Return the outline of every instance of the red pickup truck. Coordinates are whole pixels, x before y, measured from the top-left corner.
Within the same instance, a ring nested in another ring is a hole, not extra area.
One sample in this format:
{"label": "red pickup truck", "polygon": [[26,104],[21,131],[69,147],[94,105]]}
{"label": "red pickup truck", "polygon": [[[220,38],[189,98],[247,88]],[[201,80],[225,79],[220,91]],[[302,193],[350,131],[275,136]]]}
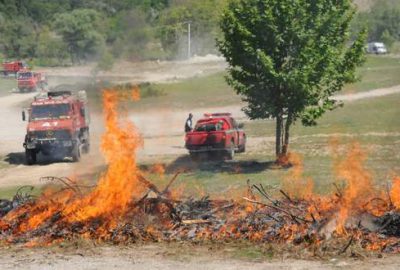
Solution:
{"label": "red pickup truck", "polygon": [[232,117],[230,113],[215,113],[213,114],[204,114],[204,118],[198,120],[194,128],[191,132],[186,133],[185,141],[185,146],[189,151],[190,155],[193,159],[197,159],[201,153],[211,154],[214,156],[221,156],[229,160],[233,160],[235,153],[245,152],[246,142],[246,136],[242,124],[238,124]]}

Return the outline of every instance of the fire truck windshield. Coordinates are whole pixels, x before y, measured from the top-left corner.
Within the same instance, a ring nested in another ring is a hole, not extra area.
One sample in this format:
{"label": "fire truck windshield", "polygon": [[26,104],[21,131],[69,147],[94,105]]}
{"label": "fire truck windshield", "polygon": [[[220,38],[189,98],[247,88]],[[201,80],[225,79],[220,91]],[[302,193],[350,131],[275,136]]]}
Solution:
{"label": "fire truck windshield", "polygon": [[31,111],[31,120],[35,120],[54,119],[64,119],[69,118],[70,106],[69,104],[47,104],[45,105],[38,105],[32,106]]}
{"label": "fire truck windshield", "polygon": [[32,73],[30,72],[20,72],[22,73],[18,73],[18,79],[28,79],[32,77]]}

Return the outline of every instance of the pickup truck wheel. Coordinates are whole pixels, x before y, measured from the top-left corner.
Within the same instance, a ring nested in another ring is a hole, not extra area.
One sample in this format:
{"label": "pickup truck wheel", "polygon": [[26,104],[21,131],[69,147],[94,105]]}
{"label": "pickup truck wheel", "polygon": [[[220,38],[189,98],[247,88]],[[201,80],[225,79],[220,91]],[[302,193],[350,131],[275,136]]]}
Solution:
{"label": "pickup truck wheel", "polygon": [[74,162],[78,162],[79,161],[81,156],[79,144],[77,142],[76,144],[72,150],[71,154],[72,158],[73,163]]}
{"label": "pickup truck wheel", "polygon": [[34,150],[26,149],[25,152],[26,161],[27,165],[31,165],[36,164],[37,160],[37,156],[35,151]]}
{"label": "pickup truck wheel", "polygon": [[244,153],[246,150],[246,137],[244,137],[243,146],[242,144],[239,148],[239,153]]}
{"label": "pickup truck wheel", "polygon": [[196,162],[197,161],[199,160],[199,154],[195,152],[190,152],[190,156],[191,160]]}

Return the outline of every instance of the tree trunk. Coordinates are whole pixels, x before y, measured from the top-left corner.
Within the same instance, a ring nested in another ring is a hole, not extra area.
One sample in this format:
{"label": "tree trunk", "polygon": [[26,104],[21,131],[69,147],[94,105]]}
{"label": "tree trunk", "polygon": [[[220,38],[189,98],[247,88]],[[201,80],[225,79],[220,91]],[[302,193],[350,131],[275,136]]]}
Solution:
{"label": "tree trunk", "polygon": [[282,135],[283,119],[282,115],[278,115],[276,119],[276,156],[278,160],[281,155],[282,149],[282,139],[281,141]]}
{"label": "tree trunk", "polygon": [[280,162],[285,162],[286,157],[288,152],[290,132],[290,127],[292,123],[292,117],[290,113],[289,113],[286,119],[283,118],[283,115],[279,115],[276,119],[276,153],[277,161]]}
{"label": "tree trunk", "polygon": [[285,155],[286,156],[288,152],[289,142],[290,131],[290,127],[292,123],[292,117],[290,112],[287,117],[284,129],[284,140],[283,144],[282,151],[281,155]]}

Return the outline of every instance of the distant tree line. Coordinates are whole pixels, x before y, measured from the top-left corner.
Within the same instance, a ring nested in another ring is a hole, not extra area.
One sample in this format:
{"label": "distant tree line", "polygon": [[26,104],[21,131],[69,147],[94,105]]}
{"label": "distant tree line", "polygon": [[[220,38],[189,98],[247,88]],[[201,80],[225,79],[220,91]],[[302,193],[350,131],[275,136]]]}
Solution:
{"label": "distant tree line", "polygon": [[[115,59],[121,58],[131,60],[172,59],[184,58],[187,54],[187,24],[191,22],[192,42],[192,53],[199,55],[210,53],[217,53],[215,40],[222,35],[218,22],[223,9],[226,5],[227,0],[55,0],[0,0],[0,59],[28,59],[39,65],[46,65],[50,66],[76,64],[92,61],[99,61],[101,69],[105,69],[111,65]],[[383,41],[390,47],[393,43],[400,40],[400,0],[380,0],[367,11],[358,13],[352,25],[352,33],[358,33],[366,24],[369,31],[369,41]]]}
{"label": "distant tree line", "polygon": [[220,34],[218,26],[219,15],[227,0],[72,0],[0,0],[0,56],[4,59],[30,59],[41,65],[55,65],[78,64],[94,60],[103,62],[104,68],[116,58],[122,58],[132,60],[161,59],[174,59],[186,56],[187,44],[187,24],[191,23],[192,43],[192,54],[203,54],[216,52],[215,40]]}
{"label": "distant tree line", "polygon": [[368,39],[370,42],[375,41],[382,41],[390,48],[395,42],[400,41],[400,0],[379,0],[374,2],[376,3],[368,10],[363,12],[358,13],[352,25],[353,33],[358,33],[363,27],[367,26],[368,32]]}

